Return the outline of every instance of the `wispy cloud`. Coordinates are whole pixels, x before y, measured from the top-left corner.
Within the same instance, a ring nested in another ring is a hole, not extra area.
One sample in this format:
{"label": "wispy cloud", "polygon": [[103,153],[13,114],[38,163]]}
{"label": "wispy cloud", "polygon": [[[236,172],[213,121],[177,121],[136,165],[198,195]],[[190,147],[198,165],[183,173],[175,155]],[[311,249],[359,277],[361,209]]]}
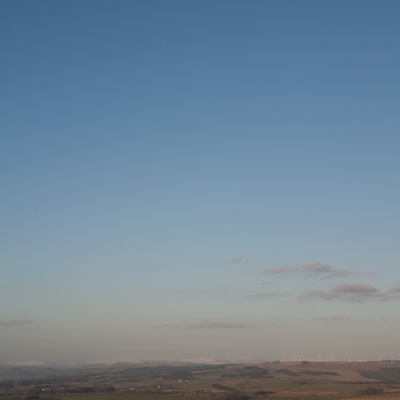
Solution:
{"label": "wispy cloud", "polygon": [[26,367],[45,366],[48,365],[44,362],[40,361],[20,361],[18,362],[14,362],[7,365],[9,365],[21,367],[21,366]]}
{"label": "wispy cloud", "polygon": [[329,278],[345,276],[349,275],[349,271],[345,269],[336,269],[330,266],[331,265],[324,264],[318,261],[306,264],[305,264],[296,268],[296,272],[300,272],[305,273],[309,276],[324,275]]}
{"label": "wispy cloud", "polygon": [[385,301],[396,300],[400,300],[400,284],[388,290],[384,291],[380,290],[372,285],[367,285],[356,283],[352,283],[350,284],[342,284],[335,286],[329,290],[326,291],[322,290],[311,290],[306,292],[298,298],[306,300],[309,299],[319,299],[332,301],[335,300],[339,300],[353,302],[363,302],[369,300],[380,300]]}
{"label": "wispy cloud", "polygon": [[346,316],[342,316],[342,315],[337,314],[332,316],[326,317],[320,316],[322,317],[317,317],[316,320],[329,321],[345,321],[353,319],[351,318]]}
{"label": "wispy cloud", "polygon": [[276,269],[271,269],[264,271],[264,274],[267,275],[278,275],[290,273],[295,271],[293,269],[285,268],[274,268]]}
{"label": "wispy cloud", "polygon": [[244,260],[242,256],[238,256],[231,258],[226,261],[227,263],[231,263],[235,264],[242,263]]}
{"label": "wispy cloud", "polygon": [[305,264],[294,269],[296,270],[294,271],[303,272],[314,275],[322,273],[330,273],[335,270],[330,266],[326,264],[324,264],[318,261],[310,263],[306,264]]}
{"label": "wispy cloud", "polygon": [[167,324],[160,325],[157,327],[161,328],[172,329],[181,329],[186,328],[187,324],[188,323],[169,323]]}
{"label": "wispy cloud", "polygon": [[27,325],[32,323],[32,321],[24,319],[16,319],[12,320],[0,320],[0,326],[5,327],[9,327],[22,326]]}
{"label": "wispy cloud", "polygon": [[206,321],[204,322],[188,326],[187,329],[242,329],[254,326],[256,325],[254,324],[238,322],[232,322],[212,321]]}
{"label": "wispy cloud", "polygon": [[346,276],[350,274],[350,271],[346,269],[336,269],[329,265],[322,263],[319,260],[314,262],[308,263],[297,267],[291,268],[283,267],[285,268],[279,268],[271,269],[264,271],[264,275],[281,275],[293,273],[298,273],[305,274],[307,277],[324,276],[327,278],[333,278]]}
{"label": "wispy cloud", "polygon": [[386,301],[387,300],[400,300],[400,284],[390,289],[384,293]]}
{"label": "wispy cloud", "polygon": [[277,292],[263,292],[259,293],[251,294],[245,296],[245,298],[249,298],[262,299],[280,297],[285,296],[288,294]]}

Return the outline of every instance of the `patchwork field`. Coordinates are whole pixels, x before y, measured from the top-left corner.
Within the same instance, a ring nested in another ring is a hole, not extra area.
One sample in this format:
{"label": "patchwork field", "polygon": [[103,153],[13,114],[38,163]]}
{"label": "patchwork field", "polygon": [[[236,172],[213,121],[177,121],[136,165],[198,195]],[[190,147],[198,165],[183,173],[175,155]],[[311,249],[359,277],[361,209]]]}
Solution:
{"label": "patchwork field", "polygon": [[358,362],[275,362],[258,364],[204,365],[191,364],[173,365],[156,365],[132,364],[96,365],[73,367],[66,366],[48,367],[22,367],[0,366],[0,400],[176,400],[186,398],[201,400],[243,400],[268,398],[301,400],[314,399],[372,399],[376,400],[391,399],[400,399],[400,363]]}

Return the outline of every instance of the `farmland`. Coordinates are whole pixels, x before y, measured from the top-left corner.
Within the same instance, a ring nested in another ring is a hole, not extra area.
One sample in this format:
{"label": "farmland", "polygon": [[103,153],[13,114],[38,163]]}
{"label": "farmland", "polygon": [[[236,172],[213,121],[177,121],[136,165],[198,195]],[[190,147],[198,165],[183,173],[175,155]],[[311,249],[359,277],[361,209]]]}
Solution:
{"label": "farmland", "polygon": [[314,400],[327,399],[400,399],[400,363],[359,362],[268,362],[270,363],[248,364],[208,365],[190,364],[159,365],[145,364],[105,364],[73,366],[40,366],[32,367],[10,366],[0,366],[0,400],[172,400],[185,398],[189,399],[208,400],[289,399]]}

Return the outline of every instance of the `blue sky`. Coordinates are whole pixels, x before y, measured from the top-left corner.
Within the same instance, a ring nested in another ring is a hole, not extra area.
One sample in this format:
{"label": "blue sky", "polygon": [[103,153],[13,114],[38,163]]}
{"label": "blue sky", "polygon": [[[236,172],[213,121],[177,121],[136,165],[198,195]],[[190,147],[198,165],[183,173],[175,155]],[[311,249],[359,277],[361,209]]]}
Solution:
{"label": "blue sky", "polygon": [[400,237],[399,132],[400,4],[396,1],[33,1],[12,0],[0,3],[1,86],[0,153],[1,205],[0,362],[223,358],[278,359],[296,352],[306,357],[335,353],[339,357],[365,353],[371,358],[394,355],[400,327],[396,314],[400,299],[400,283],[398,245]]}

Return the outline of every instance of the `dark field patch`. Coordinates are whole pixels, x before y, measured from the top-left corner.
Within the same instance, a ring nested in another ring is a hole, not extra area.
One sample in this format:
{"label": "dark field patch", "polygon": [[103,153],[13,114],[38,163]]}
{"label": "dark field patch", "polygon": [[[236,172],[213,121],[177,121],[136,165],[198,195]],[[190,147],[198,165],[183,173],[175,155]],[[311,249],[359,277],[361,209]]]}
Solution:
{"label": "dark field patch", "polygon": [[400,383],[400,368],[396,367],[394,368],[382,368],[377,371],[372,370],[370,371],[358,371],[360,375],[361,375],[366,378],[370,379],[374,379],[383,381],[387,383]]}
{"label": "dark field patch", "polygon": [[306,370],[308,371],[302,371],[301,373],[303,374],[319,376],[320,375],[339,375],[338,373],[330,371],[312,371]]}

